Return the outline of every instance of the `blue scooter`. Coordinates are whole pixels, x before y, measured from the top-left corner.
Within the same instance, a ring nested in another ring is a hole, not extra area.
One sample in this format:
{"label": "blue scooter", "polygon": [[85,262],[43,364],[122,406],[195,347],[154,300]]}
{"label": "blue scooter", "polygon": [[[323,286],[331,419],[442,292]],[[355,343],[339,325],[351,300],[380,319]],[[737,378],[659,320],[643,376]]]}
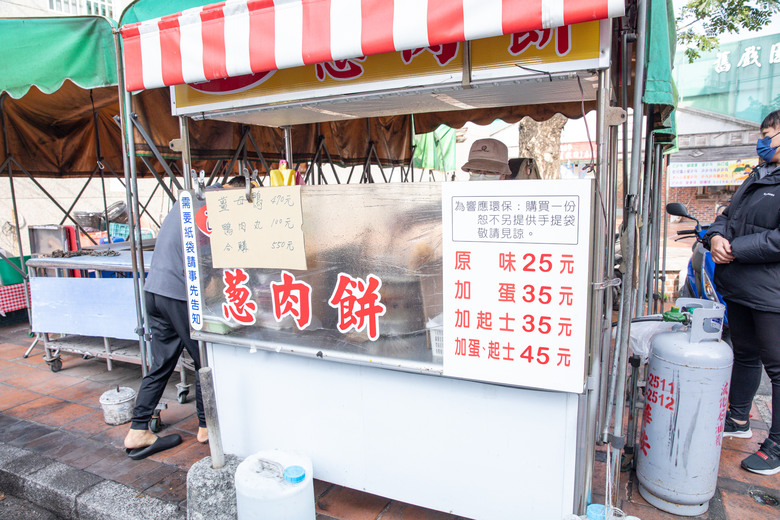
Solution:
{"label": "blue scooter", "polygon": [[[726,305],[714,282],[714,273],[715,265],[710,252],[703,246],[703,238],[710,225],[702,226],[698,220],[689,214],[685,205],[678,202],[667,203],[666,210],[668,214],[692,220],[696,223],[695,228],[688,230],[680,230],[676,233],[683,239],[686,235],[697,238],[692,247],[692,255],[688,263],[686,280],[684,285],[680,290],[680,297],[707,299]],[[726,317],[724,324],[724,337],[728,322]]]}

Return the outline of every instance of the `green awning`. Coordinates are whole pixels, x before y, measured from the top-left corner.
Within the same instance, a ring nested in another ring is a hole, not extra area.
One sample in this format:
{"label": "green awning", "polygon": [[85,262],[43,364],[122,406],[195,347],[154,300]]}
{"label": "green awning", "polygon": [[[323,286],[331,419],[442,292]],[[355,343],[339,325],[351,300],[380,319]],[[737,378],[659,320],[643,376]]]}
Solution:
{"label": "green awning", "polygon": [[214,0],[168,0],[164,1],[156,0],[136,0],[125,8],[119,20],[121,26],[157,18],[180,12],[195,7],[199,7],[213,3]]}
{"label": "green awning", "polygon": [[107,18],[96,16],[81,16],[77,17],[31,18],[0,18],[0,92],[7,91],[12,98],[22,98],[33,85],[47,94],[57,91],[68,78],[83,89],[117,85],[116,51],[112,31],[116,24]]}
{"label": "green awning", "polygon": [[649,116],[653,117],[656,139],[662,142],[673,142],[676,136],[675,120],[673,113],[678,101],[678,96],[672,73],[676,43],[676,28],[674,14],[674,8],[672,0],[651,0],[648,19],[646,44],[645,87],[643,98],[643,102],[653,107]]}

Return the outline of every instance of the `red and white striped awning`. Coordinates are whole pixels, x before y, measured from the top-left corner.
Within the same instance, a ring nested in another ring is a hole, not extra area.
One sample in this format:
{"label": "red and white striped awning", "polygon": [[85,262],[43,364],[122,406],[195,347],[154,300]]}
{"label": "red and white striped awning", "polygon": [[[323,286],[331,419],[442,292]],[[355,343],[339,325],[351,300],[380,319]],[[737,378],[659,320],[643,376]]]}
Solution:
{"label": "red and white striped awning", "polygon": [[383,53],[549,28],[624,15],[624,0],[229,0],[224,2],[187,10],[180,13],[121,27],[126,89],[132,91],[209,80]]}

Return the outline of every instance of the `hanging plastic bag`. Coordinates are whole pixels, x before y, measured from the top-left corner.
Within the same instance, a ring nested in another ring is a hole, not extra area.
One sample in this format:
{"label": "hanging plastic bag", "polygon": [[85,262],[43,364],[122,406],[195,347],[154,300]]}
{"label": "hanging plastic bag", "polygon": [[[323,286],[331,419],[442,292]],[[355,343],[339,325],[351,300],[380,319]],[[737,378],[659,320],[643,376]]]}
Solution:
{"label": "hanging plastic bag", "polygon": [[291,186],[303,184],[302,177],[298,171],[293,169],[287,168],[287,163],[284,159],[279,162],[279,169],[275,169],[270,171],[271,186],[275,187],[280,186]]}

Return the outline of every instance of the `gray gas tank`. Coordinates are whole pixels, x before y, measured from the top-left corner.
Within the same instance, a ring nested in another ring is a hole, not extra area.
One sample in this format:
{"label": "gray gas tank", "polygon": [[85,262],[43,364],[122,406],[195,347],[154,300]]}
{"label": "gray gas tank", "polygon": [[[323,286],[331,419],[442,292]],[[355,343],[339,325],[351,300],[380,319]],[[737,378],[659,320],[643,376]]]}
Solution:
{"label": "gray gas tank", "polygon": [[716,487],[733,359],[732,349],[721,338],[725,307],[709,300],[681,298],[675,304],[690,317],[687,325],[654,337],[648,364],[645,393],[645,405],[638,448],[636,472],[640,486],[640,494],[651,504],[663,510],[677,515],[696,516],[706,512]]}

